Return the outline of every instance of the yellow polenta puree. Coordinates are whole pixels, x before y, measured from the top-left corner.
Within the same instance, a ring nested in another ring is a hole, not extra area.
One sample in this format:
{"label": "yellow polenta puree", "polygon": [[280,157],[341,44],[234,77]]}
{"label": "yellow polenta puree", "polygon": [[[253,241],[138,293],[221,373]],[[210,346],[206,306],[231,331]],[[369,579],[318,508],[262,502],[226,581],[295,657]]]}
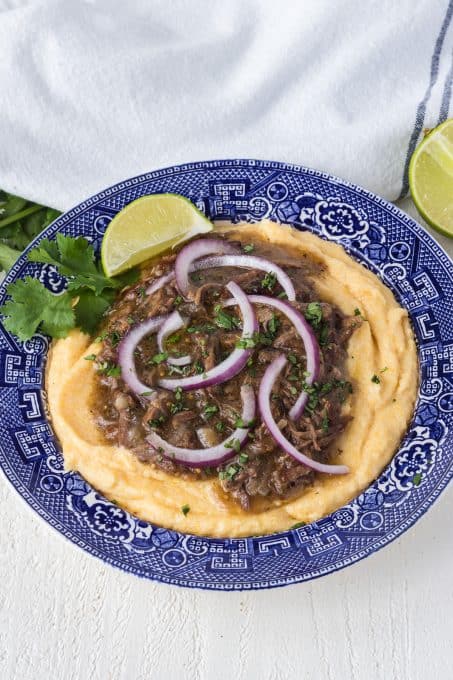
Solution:
{"label": "yellow polenta puree", "polygon": [[[194,480],[171,475],[149,464],[141,463],[128,449],[106,444],[90,410],[90,402],[95,386],[95,370],[93,363],[84,359],[87,354],[97,353],[101,347],[80,331],[73,331],[67,338],[56,341],[50,351],[47,375],[48,400],[53,426],[62,446],[66,469],[77,471],[96,489],[138,517],[172,529],[206,536],[235,537],[276,532],[302,521],[309,523],[329,514],[362,492],[380,473],[393,456],[406,429],[413,410],[418,384],[418,368],[416,348],[407,312],[399,306],[390,290],[372,273],[350,257],[341,246],[323,240],[314,235],[268,221],[254,225],[217,225],[218,230],[231,232],[243,242],[264,241],[286,247],[292,255],[307,256],[320,265],[323,271],[312,280],[320,299],[337,306],[344,314],[352,315],[357,307],[366,320],[349,340],[347,368],[355,390],[343,408],[353,418],[335,442],[330,462],[348,464],[351,473],[343,476],[317,475],[313,485],[303,489],[297,498],[264,502],[259,510],[245,511],[223,493],[216,479]],[[184,516],[180,507],[190,505],[190,512]],[[373,375],[381,376],[379,384],[371,380]]]}

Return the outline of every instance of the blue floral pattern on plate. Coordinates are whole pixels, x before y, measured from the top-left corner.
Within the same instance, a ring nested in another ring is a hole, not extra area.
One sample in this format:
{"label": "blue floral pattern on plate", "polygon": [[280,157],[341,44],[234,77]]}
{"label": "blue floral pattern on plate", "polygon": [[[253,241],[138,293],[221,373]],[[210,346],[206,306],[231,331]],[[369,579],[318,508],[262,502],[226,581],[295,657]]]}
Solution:
{"label": "blue floral pattern on plate", "polygon": [[[423,229],[394,206],[360,188],[317,171],[281,163],[249,160],[224,160],[188,164],[160,170],[124,181],[97,194],[58,218],[39,238],[53,237],[58,230],[70,236],[83,235],[98,249],[104,232],[112,217],[129,202],[148,193],[173,192],[188,196],[209,218],[251,222],[266,218],[278,220],[342,244],[350,254],[383,279],[410,314],[418,344],[420,363],[420,390],[414,418],[396,456],[378,479],[356,499],[318,522],[276,534],[237,539],[206,538],[183,534],[141,521],[102,497],[77,474],[64,472],[60,449],[46,417],[42,389],[48,338],[41,335],[21,344],[0,325],[0,385],[2,409],[0,417],[0,466],[17,491],[36,512],[69,540],[106,562],[140,576],[183,586],[225,590],[268,588],[312,579],[352,564],[390,542],[414,523],[429,507],[451,479],[453,466],[453,439],[449,433],[453,417],[453,265],[444,252]],[[55,295],[62,291],[64,282],[52,266],[29,263],[23,255],[12,269],[0,291],[0,304],[5,299],[7,283],[28,274],[38,277]]]}

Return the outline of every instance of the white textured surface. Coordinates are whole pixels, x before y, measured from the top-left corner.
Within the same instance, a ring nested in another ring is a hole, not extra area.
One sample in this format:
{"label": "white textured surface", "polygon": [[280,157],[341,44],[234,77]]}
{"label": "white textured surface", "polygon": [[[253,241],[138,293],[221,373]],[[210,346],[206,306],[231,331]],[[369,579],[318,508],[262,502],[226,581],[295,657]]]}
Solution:
{"label": "white textured surface", "polygon": [[452,533],[453,497],[451,487],[412,529],[379,553],[347,569],[312,582],[281,589],[249,593],[223,593],[185,590],[144,581],[105,566],[64,541],[28,510],[2,477],[0,481],[0,680],[231,680],[306,680],[426,680],[450,680],[453,676],[453,537]]}
{"label": "white textured surface", "polygon": [[[125,178],[178,163],[219,158],[263,158],[302,163],[359,183],[391,200],[400,195],[406,153],[416,117],[427,127],[433,127],[448,114],[450,96],[441,108],[450,67],[453,42],[453,25],[445,19],[450,0],[344,0],[340,2],[312,0],[152,0],[0,0],[0,175],[2,189],[67,210],[81,199]],[[431,78],[424,116],[417,111]]]}

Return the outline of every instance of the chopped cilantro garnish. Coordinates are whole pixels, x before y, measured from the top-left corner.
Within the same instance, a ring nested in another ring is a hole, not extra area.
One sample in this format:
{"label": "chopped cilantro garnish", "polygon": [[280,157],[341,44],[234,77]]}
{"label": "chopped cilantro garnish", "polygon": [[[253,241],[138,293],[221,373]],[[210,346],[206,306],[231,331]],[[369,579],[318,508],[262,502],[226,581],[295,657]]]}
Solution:
{"label": "chopped cilantro garnish", "polygon": [[376,384],[379,384],[381,381],[379,377],[375,374],[374,374],[371,379],[372,382]]}
{"label": "chopped cilantro garnish", "polygon": [[150,427],[157,428],[165,422],[165,419],[163,415],[160,416],[156,418],[150,419],[147,421]]}
{"label": "chopped cilantro garnish", "polygon": [[187,504],[186,504],[181,507],[181,510],[185,517],[190,511],[190,506]]}
{"label": "chopped cilantro garnish", "polygon": [[112,331],[110,334],[110,340],[113,347],[115,347],[119,343],[121,339],[121,335],[120,333],[116,331]]}
{"label": "chopped cilantro garnish", "polygon": [[320,329],[319,336],[319,342],[321,346],[325,346],[327,344],[329,336],[329,328],[328,324],[323,322]]}
{"label": "chopped cilantro garnish", "polygon": [[236,465],[233,464],[228,466],[225,472],[226,474],[226,478],[230,479],[230,480],[234,478],[235,475],[239,472],[240,468]]}
{"label": "chopped cilantro garnish", "polygon": [[384,368],[380,369],[380,373],[383,373],[387,371],[388,369],[388,368],[386,365]]}
{"label": "chopped cilantro garnish", "polygon": [[182,337],[180,333],[175,333],[166,339],[166,342],[169,344],[173,344],[177,343],[181,340],[181,336]]}
{"label": "chopped cilantro garnish", "polygon": [[261,287],[266,288],[271,292],[275,286],[277,279],[276,275],[272,272],[268,272],[264,277],[261,282]]}
{"label": "chopped cilantro garnish", "polygon": [[413,478],[412,481],[414,485],[415,486],[419,486],[421,482],[422,478],[422,474],[420,473],[416,473]]}
{"label": "chopped cilantro garnish", "polygon": [[151,362],[155,364],[160,364],[164,362],[168,357],[168,355],[165,351],[161,353],[156,354],[151,358]]}
{"label": "chopped cilantro garnish", "polygon": [[243,251],[247,253],[253,252],[254,248],[255,248],[254,244],[247,244],[243,246]]}
{"label": "chopped cilantro garnish", "polygon": [[296,393],[297,395],[297,390],[294,386],[290,386],[290,390],[291,394],[295,395]]}
{"label": "chopped cilantro garnish", "polygon": [[219,409],[217,405],[213,404],[214,405],[206,405],[203,410],[203,412],[208,419],[219,411]]}
{"label": "chopped cilantro garnish", "polygon": [[249,457],[247,453],[244,452],[239,455],[239,463],[243,465],[248,462]]}
{"label": "chopped cilantro garnish", "polygon": [[224,431],[226,427],[224,422],[220,421],[216,423],[215,427],[218,432],[224,432]]}
{"label": "chopped cilantro garnish", "polygon": [[232,330],[238,327],[240,322],[238,318],[228,314],[222,309],[220,305],[215,305],[214,310],[217,313],[214,317],[214,321],[217,326],[224,329],[228,330]]}
{"label": "chopped cilantro garnish", "polygon": [[187,332],[191,334],[196,333],[211,333],[216,330],[216,326],[212,324],[206,323],[205,324],[201,324],[196,326],[191,326],[187,328]]}
{"label": "chopped cilantro garnish", "polygon": [[361,316],[361,312],[359,308],[355,308],[354,311],[354,315],[357,316]]}
{"label": "chopped cilantro garnish", "polygon": [[109,361],[105,361],[98,364],[97,371],[98,373],[106,375],[110,377],[117,377],[121,375],[121,367]]}
{"label": "chopped cilantro garnish", "polygon": [[175,402],[170,404],[169,407],[171,414],[173,415],[182,411],[187,410],[184,404],[182,390],[179,386],[174,393]]}
{"label": "chopped cilantro garnish", "polygon": [[198,374],[200,374],[204,373],[204,366],[197,360],[194,365],[195,372]]}
{"label": "chopped cilantro garnish", "polygon": [[329,429],[329,419],[327,414],[326,412],[323,416],[321,425],[323,433],[327,433]]}
{"label": "chopped cilantro garnish", "polygon": [[174,301],[175,306],[179,306],[183,301],[183,299],[181,295],[177,295]]}
{"label": "chopped cilantro garnish", "polygon": [[319,326],[322,320],[323,316],[321,304],[318,302],[312,302],[308,304],[304,315],[307,321],[315,328]]}
{"label": "chopped cilantro garnish", "polygon": [[255,348],[256,344],[255,339],[253,338],[241,338],[241,339],[237,341],[235,345],[237,347],[235,348],[246,349],[251,349]]}
{"label": "chopped cilantro garnish", "polygon": [[237,417],[235,422],[234,425],[235,428],[247,428],[251,427],[255,424],[255,420],[253,419],[249,421],[244,421],[241,417]]}
{"label": "chopped cilantro garnish", "polygon": [[98,355],[92,354],[88,355],[83,358],[88,361],[92,361],[96,360],[96,356]]}
{"label": "chopped cilantro garnish", "polygon": [[288,356],[288,360],[294,365],[295,363],[296,365],[298,361],[296,356],[294,354],[289,354]]}
{"label": "chopped cilantro garnish", "polygon": [[280,299],[284,299],[284,300],[288,298],[287,293],[283,291],[283,292],[280,293],[276,296]]}
{"label": "chopped cilantro garnish", "polygon": [[301,521],[294,524],[290,527],[290,530],[299,528],[305,526],[306,526],[306,522]]}
{"label": "chopped cilantro garnish", "polygon": [[278,318],[274,313],[268,323],[268,331],[273,334],[275,335],[278,331],[280,326],[280,322]]}
{"label": "chopped cilantro garnish", "polygon": [[225,443],[226,446],[231,448],[238,453],[239,453],[241,447],[241,443],[239,439],[233,438],[232,439]]}

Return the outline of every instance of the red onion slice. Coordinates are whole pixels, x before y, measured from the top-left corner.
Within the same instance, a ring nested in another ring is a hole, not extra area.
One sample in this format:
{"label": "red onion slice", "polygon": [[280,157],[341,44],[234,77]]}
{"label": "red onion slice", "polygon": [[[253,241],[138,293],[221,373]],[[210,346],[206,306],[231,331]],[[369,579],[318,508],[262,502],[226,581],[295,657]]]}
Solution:
{"label": "red onion slice", "polygon": [[[242,427],[236,429],[228,438],[218,445],[209,448],[197,449],[191,449],[176,447],[162,439],[154,430],[147,438],[147,440],[155,450],[174,461],[190,467],[196,467],[217,466],[231,457],[244,445],[247,439],[250,427]],[[241,417],[244,423],[250,423],[255,417],[256,406],[255,401],[255,396],[251,385],[247,384],[241,387],[242,411]]]}
{"label": "red onion slice", "polygon": [[118,360],[121,370],[121,375],[123,380],[134,393],[152,400],[155,395],[155,391],[151,388],[139,380],[136,370],[135,365],[134,353],[137,346],[143,338],[149,334],[157,331],[167,319],[167,315],[154,317],[133,327],[127,335],[123,338],[118,346]]}
{"label": "red onion slice", "polygon": [[178,254],[175,263],[175,273],[177,285],[180,292],[185,297],[190,289],[189,272],[193,271],[192,266],[195,260],[210,254],[216,253],[217,254],[236,253],[237,249],[231,243],[218,239],[205,239],[197,239],[184,247]]}
{"label": "red onion slice", "polygon": [[[256,295],[249,295],[248,298],[252,303],[265,305],[273,307],[286,316],[291,322],[301,337],[305,347],[307,365],[306,368],[307,372],[306,383],[310,386],[318,379],[320,365],[319,360],[320,354],[319,345],[311,327],[302,314],[285,301],[266,296]],[[289,412],[289,417],[293,420],[298,420],[302,414],[308,399],[308,394],[303,390]],[[232,298],[223,303],[224,307],[232,306],[237,304]]]}
{"label": "red onion slice", "polygon": [[[160,353],[165,353],[164,344],[167,337],[171,335],[183,327],[185,323],[178,311],[173,311],[160,328],[157,337],[157,342]],[[166,363],[177,366],[183,366],[191,363],[192,360],[190,355],[186,355],[181,357],[168,357]]]}
{"label": "red onion slice", "polygon": [[171,281],[175,278],[175,273],[173,269],[171,271],[164,275],[158,278],[150,284],[146,290],[146,294],[153,294],[159,290],[165,285]]}
{"label": "red onion slice", "polygon": [[330,465],[321,463],[314,460],[297,450],[293,444],[287,440],[279,428],[272,415],[270,399],[272,390],[279,376],[287,361],[285,355],[279,355],[267,368],[264,374],[259,388],[258,401],[261,417],[275,441],[284,451],[293,457],[299,462],[318,472],[332,474],[345,474],[349,472],[349,468],[344,465]]}
{"label": "red onion slice", "polygon": [[[159,381],[159,385],[165,389],[174,390],[178,388],[185,390],[192,390],[213,385],[218,385],[232,378],[240,372],[245,365],[251,353],[251,349],[246,349],[236,348],[229,356],[229,357],[212,369],[203,374],[177,379],[172,379],[164,378]],[[226,286],[237,302],[241,312],[243,323],[242,339],[250,338],[258,330],[258,326],[255,314],[252,306],[247,296],[241,288],[234,282],[230,282]]]}
{"label": "red onion slice", "polygon": [[193,263],[193,271],[203,270],[208,268],[229,266],[231,267],[257,269],[269,273],[273,273],[290,301],[294,301],[296,297],[295,289],[289,276],[285,273],[283,269],[270,261],[260,257],[245,255],[229,255],[207,257]]}

